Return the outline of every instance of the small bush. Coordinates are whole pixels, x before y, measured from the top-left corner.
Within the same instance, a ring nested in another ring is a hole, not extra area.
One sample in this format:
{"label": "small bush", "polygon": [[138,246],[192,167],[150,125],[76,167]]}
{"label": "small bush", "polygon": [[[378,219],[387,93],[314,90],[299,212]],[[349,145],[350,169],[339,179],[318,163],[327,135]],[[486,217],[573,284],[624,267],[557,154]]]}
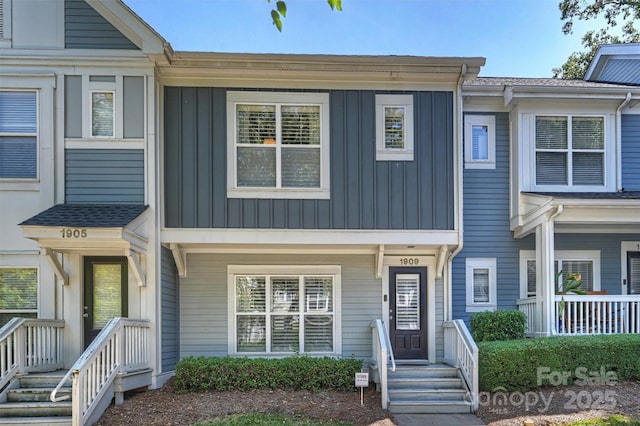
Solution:
{"label": "small bush", "polygon": [[236,390],[243,391],[257,389],[283,389],[319,391],[324,389],[345,390],[354,390],[354,374],[361,371],[363,361],[355,359],[313,358],[306,356],[296,356],[280,359],[268,359],[258,358],[254,359],[229,357],[219,358],[191,357],[181,360],[176,367],[175,385],[178,392],[220,391]]}
{"label": "small bush", "polygon": [[[615,372],[615,380],[640,380],[640,335],[601,335],[591,336],[552,337],[498,342],[479,342],[479,384],[481,389],[487,391],[503,388],[508,391],[528,391],[541,386],[571,384],[577,381],[586,382],[602,383],[610,378],[609,372]],[[539,374],[538,368],[544,368]],[[538,375],[543,379],[539,382]]]}
{"label": "small bush", "polygon": [[524,313],[516,310],[500,310],[492,312],[482,312],[474,313],[470,319],[471,332],[473,337],[476,342],[489,341],[500,341],[518,339],[522,339],[525,337],[526,323],[526,317]]}

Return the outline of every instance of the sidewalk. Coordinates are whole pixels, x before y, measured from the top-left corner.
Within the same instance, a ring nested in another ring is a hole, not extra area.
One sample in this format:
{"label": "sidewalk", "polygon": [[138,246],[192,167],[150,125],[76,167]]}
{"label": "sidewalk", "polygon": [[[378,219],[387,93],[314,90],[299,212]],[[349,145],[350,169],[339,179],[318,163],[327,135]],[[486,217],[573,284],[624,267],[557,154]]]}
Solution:
{"label": "sidewalk", "polygon": [[393,419],[397,426],[469,426],[484,425],[484,423],[476,416],[472,414],[398,414],[393,416]]}

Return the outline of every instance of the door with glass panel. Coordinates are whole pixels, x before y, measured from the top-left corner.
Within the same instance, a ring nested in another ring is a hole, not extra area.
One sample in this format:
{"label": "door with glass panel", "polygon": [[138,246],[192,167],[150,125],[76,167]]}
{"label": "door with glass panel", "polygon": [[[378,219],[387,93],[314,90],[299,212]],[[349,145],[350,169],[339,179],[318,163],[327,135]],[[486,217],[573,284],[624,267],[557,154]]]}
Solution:
{"label": "door with glass panel", "polygon": [[84,348],[88,346],[110,320],[116,317],[127,317],[127,297],[128,265],[126,257],[84,257],[84,306],[83,310],[84,328]]}
{"label": "door with glass panel", "polygon": [[633,295],[640,295],[640,250],[635,252],[627,252],[627,269],[628,267],[627,276],[627,290],[628,294]]}
{"label": "door with glass panel", "polygon": [[390,268],[389,275],[389,331],[395,359],[427,359],[427,344],[426,279],[426,268],[398,268]]}

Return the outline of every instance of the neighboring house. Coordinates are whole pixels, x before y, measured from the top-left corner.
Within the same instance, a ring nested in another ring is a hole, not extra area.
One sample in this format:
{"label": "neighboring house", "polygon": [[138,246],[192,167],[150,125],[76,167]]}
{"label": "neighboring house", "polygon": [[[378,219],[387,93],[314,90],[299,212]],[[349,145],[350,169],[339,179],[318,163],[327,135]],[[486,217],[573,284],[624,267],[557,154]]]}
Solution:
{"label": "neighboring house", "polygon": [[[177,52],[119,0],[0,0],[2,25],[0,39],[0,286],[9,295],[0,306],[2,325],[14,316],[38,318],[39,322],[11,320],[1,333],[2,344],[15,345],[15,357],[0,370],[0,403],[20,384],[15,374],[74,367],[73,405],[76,424],[90,423],[112,399],[131,387],[160,386],[171,376],[179,359],[188,356],[353,356],[375,364],[374,378],[381,383],[384,404],[396,410],[424,410],[386,393],[387,349],[398,359],[431,364],[449,363],[462,371],[438,366],[460,401],[443,400],[441,388],[426,404],[436,411],[469,411],[477,402],[473,346],[463,322],[475,310],[529,307],[530,333],[553,334],[553,284],[553,259],[577,266],[594,290],[608,289],[607,296],[636,290],[635,245],[640,241],[638,153],[637,87],[581,82],[477,78],[483,58],[238,54]],[[628,257],[631,270],[625,289],[620,287],[620,269]],[[590,146],[574,146],[581,130]],[[546,140],[536,148],[536,123]],[[557,183],[569,169],[572,182]],[[422,374],[417,368],[401,374]]]}
{"label": "neighboring house", "polygon": [[[547,79],[479,78],[464,83],[465,164],[464,169],[464,248],[454,261],[453,284],[453,318],[467,318],[475,311],[518,308],[528,314],[528,335],[640,332],[640,87],[625,84]],[[584,296],[560,295],[563,278],[572,273],[580,273],[585,290],[598,294]],[[635,70],[640,69],[640,58],[636,45],[631,45],[626,61],[633,60]],[[601,73],[608,72],[607,66],[598,68]],[[562,278],[554,278],[562,270]]]}

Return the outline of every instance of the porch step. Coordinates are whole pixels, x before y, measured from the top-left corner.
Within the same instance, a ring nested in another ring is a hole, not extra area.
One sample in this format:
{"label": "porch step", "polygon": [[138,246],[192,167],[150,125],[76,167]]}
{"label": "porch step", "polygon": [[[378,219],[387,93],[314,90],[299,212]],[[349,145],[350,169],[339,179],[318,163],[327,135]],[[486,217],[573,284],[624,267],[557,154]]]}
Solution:
{"label": "porch step", "polygon": [[[21,388],[9,390],[7,392],[7,402],[46,402],[50,401],[51,392],[52,392],[54,388],[37,388],[34,387],[30,388]],[[71,387],[63,387],[57,394],[58,397],[66,396],[70,397],[72,391]]]}
{"label": "porch step", "polygon": [[388,370],[388,385],[389,407],[390,412],[394,414],[452,413],[468,413],[472,411],[472,405],[468,391],[457,368],[448,366],[442,364],[428,365],[424,363],[408,361],[396,366],[396,372]]}
{"label": "porch step", "polygon": [[70,416],[68,417],[59,416],[57,417],[22,417],[4,418],[0,418],[0,426],[23,426],[27,425],[50,426],[72,426],[72,420]]}
{"label": "porch step", "polygon": [[0,405],[0,417],[25,417],[29,416],[36,417],[67,416],[71,416],[72,410],[72,404],[68,401],[62,402],[8,402]]}
{"label": "porch step", "polygon": [[[55,371],[57,372],[41,373],[33,373],[21,376],[19,378],[21,388],[49,388],[54,389],[62,379],[66,373],[66,371]],[[70,378],[63,386],[71,388],[72,384]]]}

